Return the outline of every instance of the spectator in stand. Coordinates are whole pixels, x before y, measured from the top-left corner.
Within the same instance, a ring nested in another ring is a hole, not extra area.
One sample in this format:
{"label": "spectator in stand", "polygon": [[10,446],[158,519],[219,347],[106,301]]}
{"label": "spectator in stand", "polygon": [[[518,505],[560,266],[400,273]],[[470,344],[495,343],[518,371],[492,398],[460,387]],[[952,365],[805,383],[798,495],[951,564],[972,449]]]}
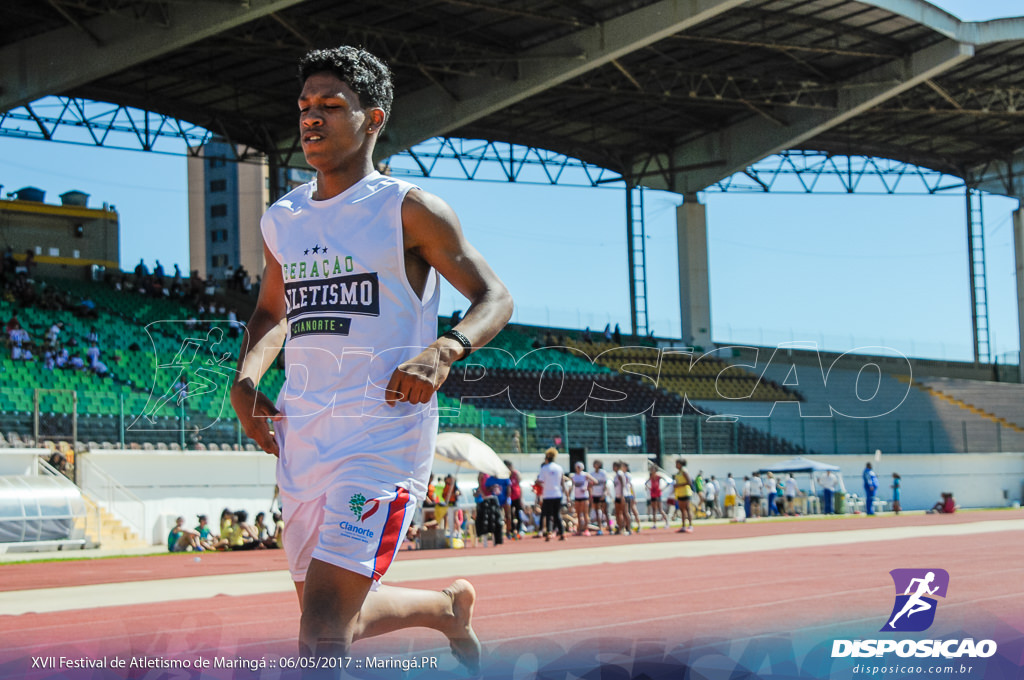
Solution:
{"label": "spectator in stand", "polygon": [[167,544],[169,552],[181,552],[197,550],[204,550],[200,544],[200,536],[198,531],[184,527],[185,517],[179,516],[176,520],[176,526],[169,531]]}
{"label": "spectator in stand", "polygon": [[14,332],[23,330],[16,310],[13,310],[10,318],[5,325],[5,332],[12,341],[16,338]]}
{"label": "spectator in stand", "polygon": [[238,321],[236,309],[232,307],[227,313],[227,319],[229,323],[229,337],[234,338],[239,338],[241,326]]}
{"label": "spectator in stand", "polygon": [[87,298],[82,298],[76,311],[76,315],[85,318],[98,318],[98,314],[95,303],[91,299],[86,297]]}
{"label": "spectator in stand", "polygon": [[69,352],[66,347],[62,347],[55,352],[54,359],[55,367],[61,369],[67,368],[70,360]]}
{"label": "spectator in stand", "polygon": [[140,258],[140,262],[136,266],[134,270],[135,275],[137,279],[142,279],[148,276],[149,272],[148,268],[145,264],[143,258]]}
{"label": "spectator in stand", "polygon": [[612,340],[615,344],[620,345],[622,344],[622,338],[620,326],[618,323],[616,323],[612,335]]}
{"label": "spectator in stand", "polygon": [[155,262],[155,266],[153,272],[154,277],[158,279],[162,279],[165,275],[163,266],[158,259]]}
{"label": "spectator in stand", "polygon": [[92,342],[89,347],[86,351],[86,356],[90,367],[94,367],[99,360],[100,355],[100,351],[98,345],[94,342]]}
{"label": "spectator in stand", "polygon": [[37,264],[35,258],[35,251],[26,248],[24,261],[16,269],[16,273],[23,273],[27,283],[34,283],[34,272]]}
{"label": "spectator in stand", "polygon": [[189,388],[187,375],[182,374],[172,387],[172,393],[174,396],[175,402],[179,407],[188,398]]}
{"label": "spectator in stand", "polygon": [[49,328],[45,336],[47,346],[51,348],[55,347],[58,345],[61,332],[63,328],[63,322],[55,322]]}

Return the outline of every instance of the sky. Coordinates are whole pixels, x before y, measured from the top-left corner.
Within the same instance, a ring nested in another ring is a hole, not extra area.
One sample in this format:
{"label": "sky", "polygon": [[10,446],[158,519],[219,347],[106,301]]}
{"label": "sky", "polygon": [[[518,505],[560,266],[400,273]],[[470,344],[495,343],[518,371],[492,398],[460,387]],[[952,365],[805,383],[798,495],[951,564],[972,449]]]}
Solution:
{"label": "sky", "polygon": [[[856,196],[716,193],[701,195],[707,207],[713,341],[769,345],[796,340],[811,341],[828,350],[845,351],[868,345],[886,346],[913,357],[961,360],[973,358],[964,196]],[[628,329],[630,314],[625,223],[625,195],[621,189],[529,186],[464,181],[414,179],[418,184],[444,198],[456,209],[468,237],[508,285],[517,303],[514,322],[600,330],[607,322]],[[44,189],[51,204],[70,188],[91,193],[91,205],[115,204],[121,220],[121,266],[130,270],[141,258],[188,270],[187,181],[184,157],[0,137],[0,184],[4,193],[29,185]],[[1015,363],[1018,344],[1011,215],[1018,201],[989,195],[984,202],[990,330],[993,355]],[[649,325],[658,336],[680,338],[675,210],[682,198],[671,193],[646,191],[646,211]],[[1020,0],[939,0],[933,3],[968,21],[1024,14]],[[443,288],[441,313],[465,308],[466,302],[450,287]]]}

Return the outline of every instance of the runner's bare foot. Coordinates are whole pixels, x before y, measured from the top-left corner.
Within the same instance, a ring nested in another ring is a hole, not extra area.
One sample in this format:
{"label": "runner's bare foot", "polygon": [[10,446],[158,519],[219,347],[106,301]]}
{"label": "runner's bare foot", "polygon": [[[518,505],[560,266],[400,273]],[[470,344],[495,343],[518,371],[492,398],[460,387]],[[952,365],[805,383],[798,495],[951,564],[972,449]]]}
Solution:
{"label": "runner's bare foot", "polygon": [[463,579],[459,579],[442,591],[452,599],[452,608],[454,619],[452,626],[446,634],[449,638],[451,651],[456,660],[463,665],[472,673],[479,672],[481,652],[481,645],[472,627],[472,617],[476,596],[475,590],[471,583]]}

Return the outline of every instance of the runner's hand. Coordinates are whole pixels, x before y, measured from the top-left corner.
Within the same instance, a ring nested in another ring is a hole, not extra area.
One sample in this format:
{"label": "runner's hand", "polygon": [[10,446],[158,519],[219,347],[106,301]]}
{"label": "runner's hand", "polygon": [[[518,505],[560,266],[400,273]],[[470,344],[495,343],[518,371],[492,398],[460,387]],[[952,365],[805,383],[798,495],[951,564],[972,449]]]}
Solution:
{"label": "runner's hand", "polygon": [[435,347],[428,347],[415,357],[399,365],[392,375],[386,388],[385,399],[388,405],[394,407],[397,402],[407,402],[413,404],[427,403],[433,394],[445,381],[450,371],[451,362],[443,359],[444,352]]}
{"label": "runner's hand", "polygon": [[275,422],[280,420],[284,417],[268,397],[253,386],[251,379],[247,378],[233,384],[230,395],[231,403],[247,436],[254,440],[265,452],[278,456],[280,452],[278,444],[268,420]]}

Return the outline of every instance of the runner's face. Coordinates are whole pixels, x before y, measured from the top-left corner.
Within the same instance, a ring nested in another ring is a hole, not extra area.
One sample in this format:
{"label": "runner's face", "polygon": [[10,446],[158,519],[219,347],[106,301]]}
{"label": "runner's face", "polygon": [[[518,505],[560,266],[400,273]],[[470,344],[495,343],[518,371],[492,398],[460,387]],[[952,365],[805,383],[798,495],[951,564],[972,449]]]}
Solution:
{"label": "runner's face", "polygon": [[367,140],[367,131],[375,132],[383,121],[383,112],[379,109],[363,109],[358,96],[347,84],[331,73],[322,72],[311,75],[305,82],[298,100],[300,139],[307,162],[321,172],[327,172],[345,164],[363,147]]}

